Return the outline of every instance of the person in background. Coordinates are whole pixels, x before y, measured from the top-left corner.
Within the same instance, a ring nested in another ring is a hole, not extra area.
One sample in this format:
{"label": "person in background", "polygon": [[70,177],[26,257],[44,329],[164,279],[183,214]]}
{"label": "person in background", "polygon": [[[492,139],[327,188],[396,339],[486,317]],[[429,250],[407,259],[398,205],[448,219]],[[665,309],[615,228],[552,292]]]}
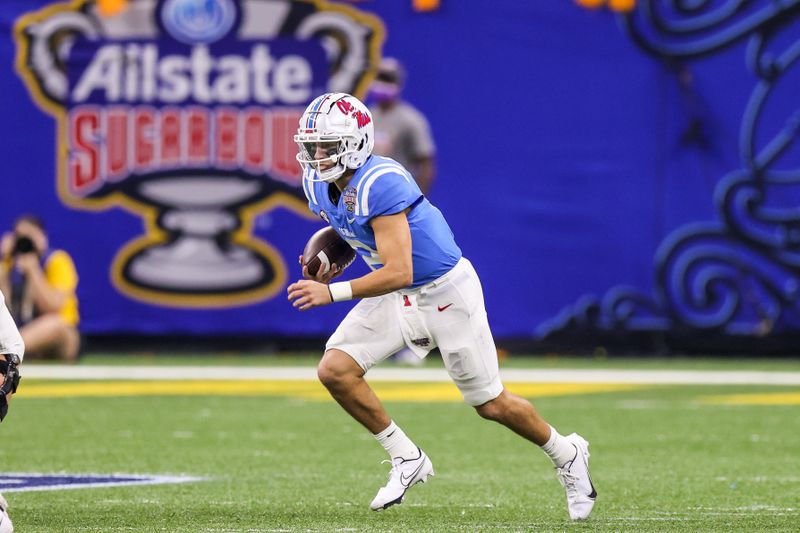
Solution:
{"label": "person in background", "polygon": [[65,250],[51,250],[44,224],[36,215],[26,214],[16,220],[12,232],[6,232],[0,241],[0,288],[7,296],[11,313],[19,328],[29,356],[74,361],[78,357],[80,345],[78,302],[76,292],[78,277],[72,258]]}
{"label": "person in background", "polygon": [[369,98],[373,103],[370,107],[375,126],[375,154],[392,158],[408,170],[415,179],[423,194],[428,195],[435,175],[435,147],[428,121],[422,113],[401,97],[405,81],[405,70],[398,60],[388,57],[381,60],[376,78],[370,87]]}
{"label": "person in background", "polygon": [[[369,107],[374,119],[375,131],[375,143],[373,153],[393,159],[409,170],[424,195],[428,197],[435,173],[435,146],[427,119],[422,113],[401,97],[405,81],[405,70],[400,62],[395,58],[387,57],[381,61],[376,78],[370,87],[369,97],[373,104]],[[425,362],[416,356],[410,348],[404,348],[393,356],[394,360],[409,365],[420,366]]]}

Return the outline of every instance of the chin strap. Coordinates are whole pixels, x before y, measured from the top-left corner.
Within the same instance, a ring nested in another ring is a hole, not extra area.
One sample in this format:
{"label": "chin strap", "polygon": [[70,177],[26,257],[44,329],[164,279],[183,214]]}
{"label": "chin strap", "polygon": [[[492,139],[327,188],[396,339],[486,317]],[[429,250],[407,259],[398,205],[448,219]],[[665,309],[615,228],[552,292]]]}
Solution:
{"label": "chin strap", "polygon": [[0,422],[4,419],[8,411],[8,395],[16,393],[21,378],[18,370],[18,366],[20,362],[20,358],[14,354],[4,354],[5,360],[0,360],[0,374],[4,374],[4,380],[0,389]]}
{"label": "chin strap", "polygon": [[312,165],[311,167],[319,178],[315,179],[307,175],[304,175],[303,179],[311,183],[323,182],[326,183],[333,183],[341,177],[346,173],[348,169],[341,164],[337,164],[337,166],[329,170],[337,169],[339,171],[337,173],[325,178],[322,178],[319,171],[315,169]]}

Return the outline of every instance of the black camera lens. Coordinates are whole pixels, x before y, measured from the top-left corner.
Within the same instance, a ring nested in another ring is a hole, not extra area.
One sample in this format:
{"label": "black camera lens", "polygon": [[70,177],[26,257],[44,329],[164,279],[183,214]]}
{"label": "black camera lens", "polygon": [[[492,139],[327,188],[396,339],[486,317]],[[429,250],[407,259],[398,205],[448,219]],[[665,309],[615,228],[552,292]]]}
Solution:
{"label": "black camera lens", "polygon": [[30,253],[36,250],[35,249],[33,242],[30,238],[23,236],[19,236],[16,240],[12,253],[12,255]]}

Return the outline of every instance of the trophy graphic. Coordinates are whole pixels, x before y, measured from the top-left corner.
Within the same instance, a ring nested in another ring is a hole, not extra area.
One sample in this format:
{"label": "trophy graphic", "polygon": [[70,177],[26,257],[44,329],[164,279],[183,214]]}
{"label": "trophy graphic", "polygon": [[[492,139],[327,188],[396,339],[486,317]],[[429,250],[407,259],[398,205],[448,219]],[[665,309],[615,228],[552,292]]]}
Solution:
{"label": "trophy graphic", "polygon": [[36,101],[59,120],[59,192],[65,202],[78,208],[101,209],[122,204],[145,217],[147,233],[122,247],[111,268],[116,288],[137,299],[169,305],[196,307],[223,306],[260,300],[277,293],[287,276],[279,251],[251,234],[251,219],[260,211],[281,203],[304,209],[305,204],[292,136],[305,106],[318,94],[329,91],[360,93],[365,89],[383,37],[383,27],[377,19],[351,7],[296,0],[131,0],[126,10],[112,17],[101,17],[94,0],[61,3],[24,16],[17,25],[18,68]]}
{"label": "trophy graphic", "polygon": [[147,248],[129,258],[123,268],[130,278],[142,286],[197,292],[214,291],[240,291],[253,286],[263,279],[272,266],[252,248],[231,242],[229,235],[240,223],[231,207],[258,197],[262,187],[258,182],[225,176],[202,175],[179,178],[167,177],[146,182],[137,187],[139,195],[153,205],[164,206],[165,211],[159,218],[159,225],[172,237],[165,243]]}

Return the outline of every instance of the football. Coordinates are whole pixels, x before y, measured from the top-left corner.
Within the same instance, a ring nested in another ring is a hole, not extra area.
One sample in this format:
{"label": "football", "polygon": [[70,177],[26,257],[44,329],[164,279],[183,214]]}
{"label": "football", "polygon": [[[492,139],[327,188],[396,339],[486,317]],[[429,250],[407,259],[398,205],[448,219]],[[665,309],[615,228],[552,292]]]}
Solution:
{"label": "football", "polygon": [[303,252],[303,262],[311,276],[316,276],[321,267],[323,274],[328,272],[332,264],[336,264],[342,271],[355,260],[355,250],[330,227],[326,227],[314,233],[308,241]]}

